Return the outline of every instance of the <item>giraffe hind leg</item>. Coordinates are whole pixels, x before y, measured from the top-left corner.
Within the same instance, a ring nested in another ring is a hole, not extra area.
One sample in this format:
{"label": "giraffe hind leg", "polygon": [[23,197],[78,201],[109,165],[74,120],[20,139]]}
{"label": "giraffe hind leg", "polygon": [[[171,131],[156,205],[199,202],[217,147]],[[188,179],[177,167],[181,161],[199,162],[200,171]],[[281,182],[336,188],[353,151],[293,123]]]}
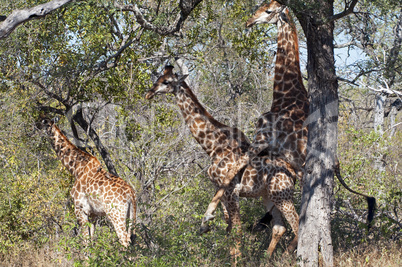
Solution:
{"label": "giraffe hind leg", "polygon": [[131,200],[128,204],[127,215],[126,217],[128,221],[127,231],[127,235],[126,239],[128,243],[134,244],[136,238],[134,226],[133,224],[135,223],[136,210],[135,203],[132,203]]}
{"label": "giraffe hind leg", "polygon": [[241,257],[241,253],[240,249],[242,232],[241,228],[239,200],[237,196],[232,195],[226,198],[225,196],[222,201],[225,206],[227,211],[229,215],[228,225],[226,231],[229,236],[234,229],[234,241],[230,248],[230,254],[232,258],[232,265],[236,266],[237,262],[237,259]]}
{"label": "giraffe hind leg", "polygon": [[286,229],[283,222],[281,212],[275,207],[274,207],[271,212],[272,213],[273,221],[272,236],[270,244],[267,250],[268,255],[271,256],[281,238],[286,231]]}
{"label": "giraffe hind leg", "polygon": [[126,216],[121,212],[119,212],[112,216],[108,216],[111,221],[113,225],[117,235],[120,243],[121,243],[121,245],[127,248],[129,245],[130,240],[130,236],[132,236],[127,233]]}
{"label": "giraffe hind leg", "polygon": [[[298,235],[299,217],[294,206],[291,198],[276,202],[272,213],[273,213],[274,220],[281,216],[281,212],[290,225],[295,235],[294,239],[292,240],[287,248],[286,252],[292,252],[296,249],[298,241]],[[268,254],[272,254],[281,236],[285,233],[286,229],[283,224],[282,219],[280,219],[281,221],[280,223],[276,224],[276,221],[273,231],[273,235],[271,243],[268,249]],[[278,226],[274,229],[277,224]]]}

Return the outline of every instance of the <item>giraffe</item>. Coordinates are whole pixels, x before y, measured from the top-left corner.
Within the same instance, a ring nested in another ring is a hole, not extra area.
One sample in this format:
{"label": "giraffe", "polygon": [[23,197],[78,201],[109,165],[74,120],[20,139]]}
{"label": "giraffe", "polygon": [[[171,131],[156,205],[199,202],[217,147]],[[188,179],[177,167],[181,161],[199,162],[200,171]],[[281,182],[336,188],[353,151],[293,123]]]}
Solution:
{"label": "giraffe", "polygon": [[271,110],[261,115],[257,122],[254,139],[246,155],[239,160],[229,179],[245,166],[247,165],[247,161],[261,153],[271,155],[271,157],[279,157],[289,162],[297,173],[299,178],[303,177],[303,172],[306,155],[307,137],[307,127],[304,123],[309,113],[309,102],[306,89],[303,84],[299,60],[299,52],[297,34],[295,26],[287,8],[272,0],[269,4],[263,4],[247,22],[245,26],[250,27],[257,24],[266,23],[276,24],[278,29],[277,49],[273,90],[273,101],[271,106]]}
{"label": "giraffe", "polygon": [[63,134],[54,121],[46,118],[41,118],[41,122],[37,125],[39,129],[44,129],[51,140],[51,144],[60,160],[70,173],[75,177],[75,181],[70,193],[74,203],[75,214],[79,224],[82,228],[84,237],[93,236],[94,228],[91,222],[94,217],[101,216],[106,216],[112,223],[116,232],[120,242],[124,247],[128,247],[134,238],[134,232],[133,225],[136,219],[136,195],[134,190],[127,182],[103,169],[98,159],[90,154],[80,149],[70,142],[67,137]]}
{"label": "giraffe", "polygon": [[[255,13],[252,17],[247,20],[246,27],[252,27],[253,25],[267,23],[277,25],[278,31],[277,44],[278,42],[275,67],[273,98],[273,102],[270,111],[261,115],[257,123],[255,136],[245,156],[240,159],[231,175],[235,175],[241,168],[246,165],[248,160],[259,154],[269,154],[272,156],[282,158],[289,162],[296,172],[299,179],[303,177],[306,156],[307,138],[307,132],[308,132],[306,120],[309,113],[309,102],[307,92],[303,84],[299,60],[299,48],[296,28],[287,8],[274,0],[271,0],[269,4],[263,4]],[[336,155],[334,163],[334,171],[339,181],[348,191],[365,197],[368,204],[367,225],[369,229],[373,219],[376,203],[375,198],[352,190],[345,182],[341,176],[338,158]]]}
{"label": "giraffe", "polygon": [[[282,221],[281,212],[290,224],[295,236],[288,249],[293,251],[297,244],[298,222],[298,216],[293,204],[293,189],[296,175],[289,163],[282,159],[271,160],[268,156],[253,158],[245,168],[231,180],[225,180],[235,161],[247,151],[249,143],[246,137],[240,130],[224,125],[213,118],[199,102],[184,80],[186,76],[181,77],[173,73],[173,66],[166,66],[163,74],[154,84],[146,95],[146,99],[151,99],[156,95],[170,93],[174,94],[185,121],[194,137],[211,158],[212,163],[208,170],[209,177],[216,187],[217,191],[204,216],[202,227],[209,220],[214,218],[210,209],[215,210],[220,199],[228,213],[225,218],[228,224],[227,231],[229,232],[234,225],[240,229],[240,215],[238,197],[262,197],[267,212],[271,211],[274,223],[272,239],[267,253],[272,254],[279,240],[286,230]],[[231,249],[231,255],[239,255],[238,248]]]}
{"label": "giraffe", "polygon": [[[248,20],[246,26],[250,27],[256,24],[265,23],[277,24],[278,30],[278,45],[276,57],[273,99],[271,110],[261,115],[257,121],[256,130],[253,142],[249,146],[247,153],[241,155],[239,159],[227,173],[226,181],[231,181],[236,174],[248,164],[250,160],[257,156],[269,155],[272,159],[280,157],[288,162],[296,172],[299,179],[303,177],[303,172],[306,155],[307,135],[307,127],[304,123],[308,115],[309,109],[309,103],[307,93],[302,81],[302,77],[300,69],[298,42],[296,28],[286,7],[272,0],[270,4],[264,4],[258,9],[253,17]],[[217,206],[216,201],[212,201],[209,206],[204,220],[210,219]],[[223,194],[219,190],[218,194]]]}

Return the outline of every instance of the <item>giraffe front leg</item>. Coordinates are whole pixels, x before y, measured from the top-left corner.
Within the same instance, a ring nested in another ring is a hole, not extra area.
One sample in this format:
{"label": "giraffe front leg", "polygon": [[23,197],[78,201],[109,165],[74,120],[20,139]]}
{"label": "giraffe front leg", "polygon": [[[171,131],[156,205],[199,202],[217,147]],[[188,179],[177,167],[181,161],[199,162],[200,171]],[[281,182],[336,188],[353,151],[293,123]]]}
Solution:
{"label": "giraffe front leg", "polygon": [[206,212],[205,213],[203,218],[202,221],[200,229],[200,234],[202,234],[208,232],[210,229],[209,224],[208,226],[208,221],[213,220],[215,217],[214,213],[225,191],[225,189],[223,188],[219,188],[209,205]]}
{"label": "giraffe front leg", "polygon": [[91,236],[91,232],[92,224],[90,223],[88,214],[86,213],[80,205],[79,203],[75,203],[75,214],[77,218],[78,223],[80,227],[82,235],[84,238],[84,242],[87,243],[88,243],[88,239],[93,236]]}
{"label": "giraffe front leg", "polygon": [[[230,248],[230,253],[232,260],[232,265],[236,265],[238,260],[241,256],[240,248],[241,244],[242,231],[241,227],[240,212],[239,199],[237,195],[231,192],[229,196],[225,196],[223,201],[229,215],[229,222],[226,230],[228,235],[230,235],[230,238],[233,238],[233,242]],[[226,193],[229,194],[229,192]]]}

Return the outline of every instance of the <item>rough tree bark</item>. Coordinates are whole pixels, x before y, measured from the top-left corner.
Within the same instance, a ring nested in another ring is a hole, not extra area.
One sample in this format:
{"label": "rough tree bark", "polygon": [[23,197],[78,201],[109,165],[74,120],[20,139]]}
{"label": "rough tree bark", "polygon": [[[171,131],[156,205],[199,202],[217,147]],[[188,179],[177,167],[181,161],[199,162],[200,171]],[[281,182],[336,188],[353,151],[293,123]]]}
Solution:
{"label": "rough tree bark", "polygon": [[[384,124],[385,108],[385,103],[387,99],[388,94],[387,94],[383,92],[378,92],[375,97],[374,118],[374,131],[379,135],[379,139],[382,139],[384,132],[383,128]],[[379,142],[377,142],[377,146],[379,150],[377,154],[375,157],[374,164],[374,168],[378,171],[377,175],[377,179],[380,183],[381,185],[382,181],[382,177],[385,170],[385,165],[383,159],[384,156],[382,152],[382,148],[380,146]],[[380,194],[381,196],[381,192],[379,192]]]}
{"label": "rough tree bark", "polygon": [[[310,114],[308,120],[308,143],[306,163],[306,172],[303,178],[302,201],[300,216],[300,224],[298,250],[298,255],[301,259],[300,266],[318,266],[318,252],[320,246],[325,266],[333,266],[333,251],[330,222],[331,202],[334,184],[334,173],[333,169],[336,155],[337,141],[338,101],[338,85],[335,70],[333,43],[333,22],[322,25],[317,25],[312,21],[306,21],[303,26],[307,38],[308,54],[308,84],[310,100]],[[333,8],[331,3],[322,3],[327,12],[332,12]]]}
{"label": "rough tree bark", "polygon": [[303,179],[302,198],[300,217],[299,237],[297,254],[300,266],[318,266],[319,252],[321,250],[324,266],[333,266],[333,248],[331,236],[330,216],[334,182],[334,167],[337,151],[338,96],[338,82],[335,69],[334,50],[334,21],[352,12],[357,0],[347,3],[343,12],[333,15],[333,0],[315,0],[293,1],[278,1],[287,5],[294,11],[303,29],[307,42],[308,60],[307,64],[310,107],[310,114],[307,120],[309,134],[305,172]]}

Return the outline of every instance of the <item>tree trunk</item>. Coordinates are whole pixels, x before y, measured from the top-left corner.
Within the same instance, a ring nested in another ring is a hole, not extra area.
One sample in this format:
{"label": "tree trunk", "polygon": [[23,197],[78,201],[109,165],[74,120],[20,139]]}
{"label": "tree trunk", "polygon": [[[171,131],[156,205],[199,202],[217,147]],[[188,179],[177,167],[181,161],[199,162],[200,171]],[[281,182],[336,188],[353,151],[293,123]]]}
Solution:
{"label": "tree trunk", "polygon": [[[299,17],[307,39],[308,61],[307,65],[308,75],[308,83],[310,102],[310,114],[307,120],[308,126],[308,143],[306,163],[306,170],[303,181],[298,248],[297,254],[300,260],[300,266],[318,266],[319,256],[319,250],[321,250],[324,266],[333,266],[333,251],[330,222],[331,202],[334,184],[334,166],[337,144],[338,100],[338,84],[335,71],[333,36],[334,22],[319,25],[312,17]],[[321,7],[316,17],[323,18],[331,16],[333,11],[332,1],[321,1]]]}
{"label": "tree trunk", "polygon": [[[379,136],[379,140],[382,139],[384,132],[383,128],[384,126],[385,104],[386,99],[387,101],[387,94],[383,93],[384,92],[380,92],[376,94],[375,101],[376,101],[374,111],[374,130]],[[383,148],[382,149],[379,142],[377,142],[378,151],[375,156],[374,163],[374,168],[378,171],[377,178],[380,183],[382,182],[382,175],[385,170],[385,166],[383,160],[383,152],[382,154]]]}
{"label": "tree trunk", "polygon": [[385,102],[387,98],[386,94],[382,92],[378,92],[380,93],[377,93],[375,99],[374,118],[374,128],[375,132],[379,134],[380,137],[384,136],[383,135],[383,129],[385,110]]}

